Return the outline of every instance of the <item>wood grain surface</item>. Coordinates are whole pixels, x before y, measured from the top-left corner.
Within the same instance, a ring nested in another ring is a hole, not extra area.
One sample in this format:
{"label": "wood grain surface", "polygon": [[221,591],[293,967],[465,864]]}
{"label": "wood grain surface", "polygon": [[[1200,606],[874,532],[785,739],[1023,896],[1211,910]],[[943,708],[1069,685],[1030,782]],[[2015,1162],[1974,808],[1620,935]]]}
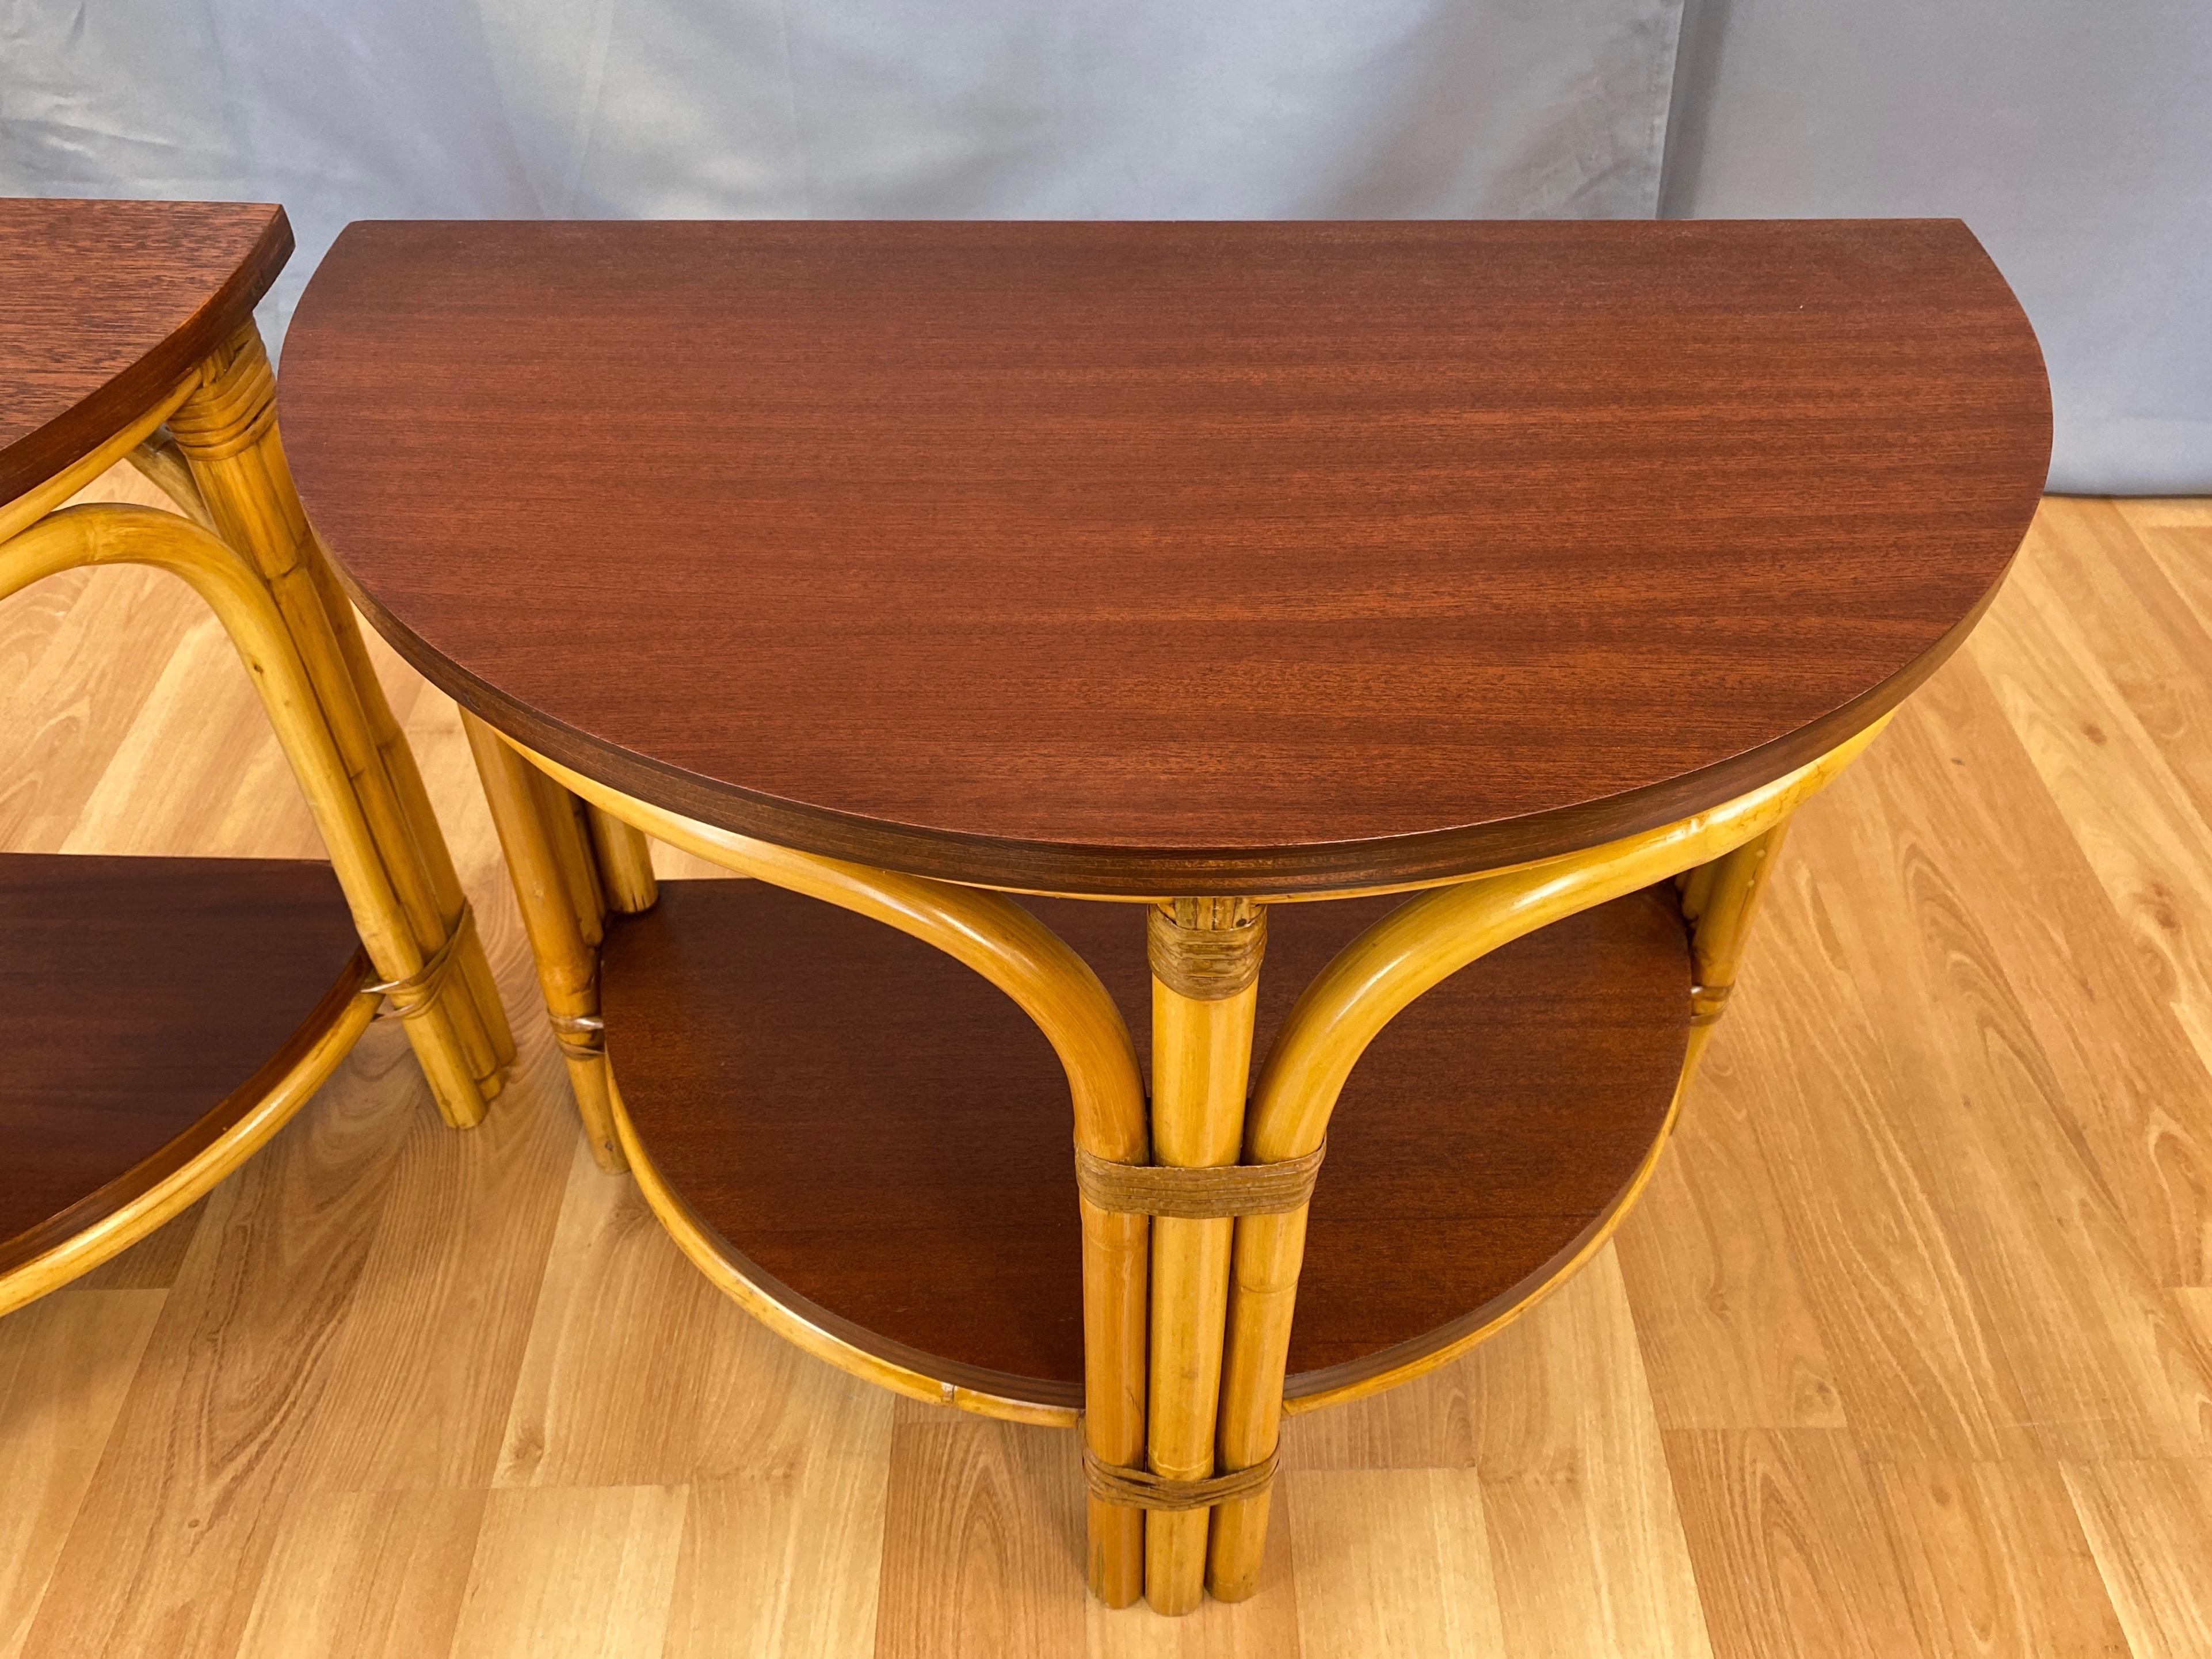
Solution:
{"label": "wood grain surface", "polygon": [[[950,1414],[859,1383],[766,1333],[680,1257],[629,1183],[593,1168],[543,1024],[518,921],[451,704],[377,649],[516,1015],[523,1061],[483,1126],[458,1136],[437,1124],[401,1033],[374,1027],[318,1098],[235,1176],[137,1250],[0,1323],[0,1656],[464,1655],[1103,1659],[1484,1655],[1785,1659],[1863,1636],[1898,1659],[2198,1659],[2212,1638],[2212,1013],[2185,965],[2211,949],[2212,741],[2191,714],[2212,690],[2212,503],[2049,500],[1983,632],[1936,676],[1860,765],[1800,815],[1735,994],[1653,1187],[1608,1249],[1528,1318],[1429,1378],[1287,1424],[1270,1558],[1259,1595],[1175,1621],[1085,1603],[1076,1437]],[[0,845],[31,850],[312,856],[317,842],[249,687],[188,592],[139,572],[61,577],[0,610],[0,714],[36,740],[0,752]],[[704,873],[660,851],[664,877]]]}
{"label": "wood grain surface", "polygon": [[0,1002],[12,1027],[0,1080],[0,1273],[17,1267],[88,1227],[170,1176],[243,1117],[335,1022],[361,982],[358,941],[344,898],[327,865],[307,860],[152,858],[9,853],[0,859]]}
{"label": "wood grain surface", "polygon": [[304,295],[283,355],[287,445],[308,508],[371,617],[432,681],[540,752],[692,816],[794,846],[922,873],[1071,893],[1261,892],[1382,884],[1555,853],[1680,817],[1810,760],[1905,694],[1954,647],[2013,557],[2045,473],[2050,413],[2039,348],[2004,281],[1963,225],[1918,222],[1319,224],[356,223],[341,236]]}
{"label": "wood grain surface", "polygon": [[0,503],[11,500],[99,447],[248,317],[294,250],[291,229],[281,207],[256,204],[0,198]]}
{"label": "wood grain surface", "polygon": [[[1080,1248],[1066,1084],[1050,1048],[1008,999],[942,954],[880,925],[755,882],[666,883],[654,911],[610,922],[600,1003],[625,1107],[657,1170],[744,1266],[837,1317],[849,1338],[884,1352],[882,1340],[954,1363],[921,1369],[963,1385],[1071,1407],[1081,1403]],[[1689,970],[1683,926],[1669,891],[1638,894],[1532,935],[1464,970],[1407,1010],[1369,1050],[1346,1086],[1314,1203],[1290,1363],[1293,1373],[1350,1366],[1508,1299],[1595,1221],[1643,1163],[1671,1101],[1686,1037]],[[1254,1043],[1261,1056],[1297,994],[1346,941],[1401,901],[1382,898],[1279,907],[1272,915]],[[1065,900],[1030,902],[1098,971],[1147,1055],[1152,1009],[1142,913],[1137,907]]]}

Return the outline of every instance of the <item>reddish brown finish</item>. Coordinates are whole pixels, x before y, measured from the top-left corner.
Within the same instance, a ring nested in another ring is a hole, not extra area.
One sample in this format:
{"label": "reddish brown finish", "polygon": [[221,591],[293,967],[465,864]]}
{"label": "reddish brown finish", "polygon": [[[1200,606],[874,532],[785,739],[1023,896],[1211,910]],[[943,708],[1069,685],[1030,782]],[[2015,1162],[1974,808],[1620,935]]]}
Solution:
{"label": "reddish brown finish", "polygon": [[[942,1357],[917,1369],[973,1386],[1006,1389],[1005,1376],[1041,1380],[1013,1392],[1075,1404],[1081,1375],[1079,1247],[1067,1088],[1049,1047],[1008,1000],[944,956],[886,927],[757,882],[666,882],[657,909],[611,926],[602,969],[609,1050],[627,1109],[659,1172],[746,1267],[830,1313],[849,1340],[913,1364],[915,1353]],[[1689,972],[1683,927],[1670,897],[1654,891],[1560,922],[1466,969],[1400,1016],[1356,1069],[1335,1121],[1316,1195],[1291,1354],[1293,1372],[1351,1364],[1509,1297],[1605,1211],[1649,1149],[1668,1103],[1686,1043]],[[1343,942],[1396,900],[1288,905],[1273,912],[1255,1042],[1262,1053],[1297,994]],[[1133,907],[1038,900],[1033,907],[1100,971],[1146,1048],[1150,999],[1142,912]]]}
{"label": "reddish brown finish", "polygon": [[0,502],[15,499],[96,448],[143,411],[250,314],[293,251],[293,237],[282,208],[270,204],[0,198]]}
{"label": "reddish brown finish", "polygon": [[6,1064],[0,1066],[0,1273],[13,1269],[88,1226],[174,1172],[247,1112],[332,1024],[368,975],[344,899],[327,864],[306,860],[203,860],[9,854],[0,857],[0,1004],[7,1025]]}
{"label": "reddish brown finish", "polygon": [[524,742],[643,798],[786,844],[954,878],[1089,893],[1267,892],[1431,878],[1577,847],[1680,817],[1808,761],[1904,696],[1963,635],[2009,562],[2045,481],[2050,412],[2039,349],[2008,288],[1963,225],[1929,222],[1230,224],[357,223],[341,237],[305,295],[284,353],[283,396],[291,457],[311,513],[377,623],[429,678]]}

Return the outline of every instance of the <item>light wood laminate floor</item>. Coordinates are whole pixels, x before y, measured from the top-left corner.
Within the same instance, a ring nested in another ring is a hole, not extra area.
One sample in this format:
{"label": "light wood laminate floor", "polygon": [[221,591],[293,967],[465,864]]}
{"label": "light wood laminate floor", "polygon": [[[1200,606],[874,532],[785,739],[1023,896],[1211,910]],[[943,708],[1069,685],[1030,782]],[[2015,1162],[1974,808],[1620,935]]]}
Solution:
{"label": "light wood laminate floor", "polygon": [[[662,1236],[629,1181],[597,1173],[580,1143],[452,705],[382,655],[523,1035],[518,1075],[481,1130],[441,1129],[397,1029],[382,1025],[266,1153],[129,1257],[0,1323],[0,1659],[76,1656],[951,1656],[1800,1655],[2212,1655],[2212,503],[2051,499],[1987,623],[1852,774],[1801,815],[1743,981],[1651,1192],[1611,1249],[1531,1317],[1432,1379],[1289,1428],[1268,1583],[1256,1600],[1171,1622],[1085,1601],[1076,1440],[896,1401],[785,1346],[714,1291]],[[54,579],[0,610],[0,847],[116,852],[313,855],[318,840],[221,633],[167,577],[110,571]]]}

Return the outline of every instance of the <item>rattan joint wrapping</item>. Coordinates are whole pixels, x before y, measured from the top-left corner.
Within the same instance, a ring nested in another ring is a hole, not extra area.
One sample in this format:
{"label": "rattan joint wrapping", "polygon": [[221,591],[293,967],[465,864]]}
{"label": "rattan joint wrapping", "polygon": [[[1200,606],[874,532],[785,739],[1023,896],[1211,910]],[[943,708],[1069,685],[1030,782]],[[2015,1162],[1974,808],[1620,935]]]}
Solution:
{"label": "rattan joint wrapping", "polygon": [[1248,1468],[1198,1480],[1178,1480],[1157,1474],[1146,1469],[1111,1465],[1100,1461],[1086,1443],[1082,1453],[1086,1482],[1091,1494],[1109,1504],[1154,1510],[1182,1511],[1208,1509],[1220,1503],[1257,1496],[1268,1489],[1276,1472],[1277,1455],[1272,1452],[1261,1462]]}
{"label": "rattan joint wrapping", "polygon": [[392,1000],[392,1006],[379,1012],[378,1018],[394,1018],[404,1020],[420,1018],[436,1006],[439,991],[463,951],[465,942],[473,936],[475,926],[473,908],[465,902],[452,932],[416,971],[396,979],[377,982],[364,988],[367,992],[383,995]]}
{"label": "rattan joint wrapping", "polygon": [[594,1014],[567,1015],[549,1012],[548,1021],[554,1032],[556,1043],[564,1054],[579,1060],[597,1059],[604,1051],[604,1019]]}
{"label": "rattan joint wrapping", "polygon": [[1198,1167],[1128,1164],[1103,1158],[1079,1146],[1074,1148],[1078,1185],[1083,1197],[1103,1211],[1188,1219],[1213,1219],[1291,1212],[1309,1202],[1327,1142],[1310,1153],[1297,1158],[1262,1164]]}
{"label": "rattan joint wrapping", "polygon": [[1178,995],[1198,1000],[1223,1000],[1237,994],[1257,980],[1267,935],[1266,907],[1244,900],[1180,900],[1149,908],[1147,922],[1148,956],[1153,977]]}
{"label": "rattan joint wrapping", "polygon": [[170,415],[167,423],[172,436],[190,458],[204,463],[238,455],[261,441],[274,425],[276,415],[274,373],[258,336],[249,326],[235,334],[210,360],[201,390]]}
{"label": "rattan joint wrapping", "polygon": [[1734,988],[1732,983],[1713,986],[1693,983],[1691,988],[1692,1012],[1690,1023],[1692,1027],[1710,1026],[1717,1023],[1724,1012],[1728,1000]]}

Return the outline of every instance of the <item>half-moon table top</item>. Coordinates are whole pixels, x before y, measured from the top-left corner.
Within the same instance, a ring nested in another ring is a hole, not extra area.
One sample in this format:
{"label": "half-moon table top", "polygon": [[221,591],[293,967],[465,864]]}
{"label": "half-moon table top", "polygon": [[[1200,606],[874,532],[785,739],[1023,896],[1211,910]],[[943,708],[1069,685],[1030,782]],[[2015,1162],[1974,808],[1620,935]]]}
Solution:
{"label": "half-moon table top", "polygon": [[2046,475],[2051,413],[2039,348],[2006,282],[1961,223],[1895,222],[1285,223],[357,222],[340,237],[302,299],[283,355],[279,404],[303,499],[357,599],[425,675],[519,741],[629,793],[728,829],[821,853],[966,882],[1097,895],[1281,894],[1419,882],[1566,851],[1671,821],[1782,775],[1893,707],[1964,637],[2020,544]]}
{"label": "half-moon table top", "polygon": [[97,448],[141,413],[251,315],[293,251],[292,232],[282,207],[264,204],[0,198],[0,502],[13,501]]}

